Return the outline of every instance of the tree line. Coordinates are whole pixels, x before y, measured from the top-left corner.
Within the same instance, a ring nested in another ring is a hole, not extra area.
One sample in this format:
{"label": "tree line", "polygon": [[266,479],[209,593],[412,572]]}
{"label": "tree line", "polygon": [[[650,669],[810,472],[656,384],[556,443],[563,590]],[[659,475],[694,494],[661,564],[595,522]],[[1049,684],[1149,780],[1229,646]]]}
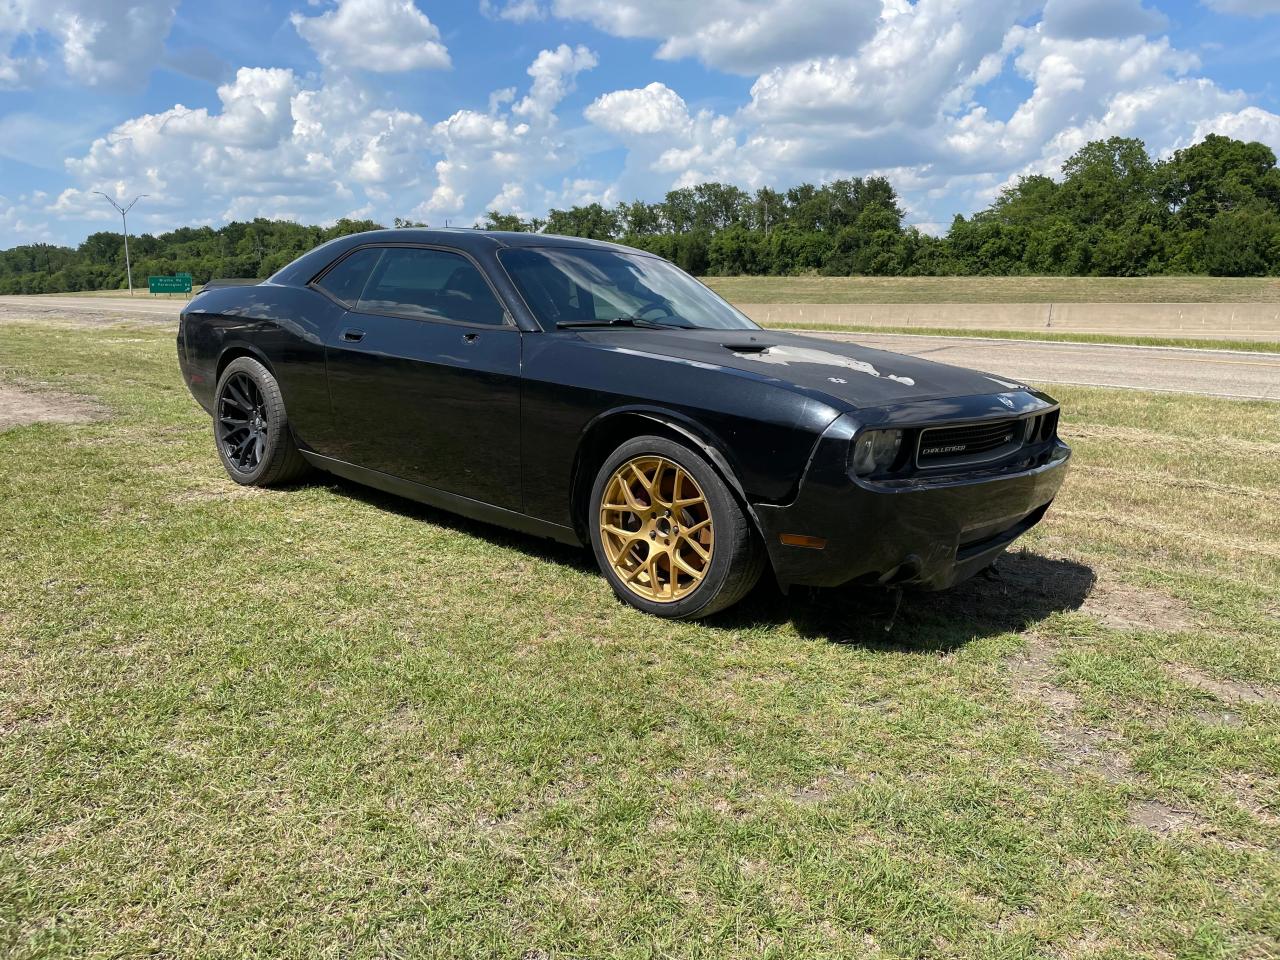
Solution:
{"label": "tree line", "polygon": [[[1088,143],[1064,164],[1060,177],[1026,176],[1001,191],[990,207],[967,218],[957,214],[945,236],[932,236],[904,223],[904,212],[894,186],[884,177],[838,179],[819,185],[805,183],[783,191],[763,187],[752,193],[730,184],[711,182],[671,191],[659,202],[632,201],[609,207],[596,203],[549,211],[546,218],[526,219],[494,209],[476,227],[552,233],[616,241],[657,253],[698,275],[1029,275],[1140,276],[1164,274],[1238,276],[1280,275],[1280,174],[1273,151],[1264,145],[1213,135],[1162,160],[1152,159],[1141,140],[1117,137]],[[131,238],[135,277],[143,284],[148,274],[190,272],[197,284],[214,277],[263,277],[325,239],[381,226],[370,221],[343,220],[328,228],[261,219]],[[121,234],[100,231],[74,249],[35,243],[0,252],[0,293],[32,293],[121,287],[125,276]],[[424,225],[396,218],[395,226]]]}

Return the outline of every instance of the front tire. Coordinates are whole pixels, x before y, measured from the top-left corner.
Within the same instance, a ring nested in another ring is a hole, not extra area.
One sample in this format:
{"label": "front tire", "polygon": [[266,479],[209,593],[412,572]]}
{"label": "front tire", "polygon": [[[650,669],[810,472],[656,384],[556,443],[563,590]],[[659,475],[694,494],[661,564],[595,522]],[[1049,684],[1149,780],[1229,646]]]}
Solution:
{"label": "front tire", "polygon": [[711,464],[699,452],[661,436],[641,436],[622,444],[601,466],[591,492],[589,522],[592,545],[598,564],[619,598],[644,612],[671,619],[694,619],[709,616],[738,602],[755,586],[764,568],[764,555],[746,511]]}
{"label": "front tire", "polygon": [[229,476],[238,484],[264,487],[290,483],[305,475],[309,467],[294,443],[279,385],[272,374],[262,363],[250,357],[240,357],[229,363],[218,380],[215,396],[213,423],[217,452]]}

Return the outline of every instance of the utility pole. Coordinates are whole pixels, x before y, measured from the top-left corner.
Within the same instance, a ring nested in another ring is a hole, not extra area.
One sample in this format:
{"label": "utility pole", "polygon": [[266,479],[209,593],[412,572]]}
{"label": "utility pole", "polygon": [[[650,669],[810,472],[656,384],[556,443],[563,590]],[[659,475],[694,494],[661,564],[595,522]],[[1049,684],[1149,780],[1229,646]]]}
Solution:
{"label": "utility pole", "polygon": [[93,191],[94,193],[104,197],[121,215],[122,221],[128,285],[130,297],[133,296],[132,276],[128,242],[127,221],[127,213],[136,203],[140,199],[149,195],[138,195],[126,206],[122,207],[115,199],[100,191]]}

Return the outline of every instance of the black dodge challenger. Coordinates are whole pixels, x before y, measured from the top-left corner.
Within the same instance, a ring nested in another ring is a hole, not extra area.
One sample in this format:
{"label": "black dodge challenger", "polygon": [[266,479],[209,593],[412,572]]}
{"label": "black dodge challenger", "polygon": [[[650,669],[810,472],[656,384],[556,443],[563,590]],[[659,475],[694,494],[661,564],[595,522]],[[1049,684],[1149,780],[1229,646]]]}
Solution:
{"label": "black dodge challenger", "polygon": [[468,516],[572,544],[589,544],[618,597],[649,613],[682,619],[710,615],[742,599],[769,565],[781,586],[858,583],[945,588],[989,566],[1015,538],[1041,520],[1062,482],[1070,450],[1057,438],[1058,406],[1051,398],[1014,381],[860,346],[762,329],[697,281],[658,257],[614,244],[524,233],[409,229],[355,234],[321,245],[258,285],[210,287],[194,298],[181,316],[177,346],[182,372],[195,398],[212,415],[217,451],[230,477],[240,484],[283,484],[314,467]]}

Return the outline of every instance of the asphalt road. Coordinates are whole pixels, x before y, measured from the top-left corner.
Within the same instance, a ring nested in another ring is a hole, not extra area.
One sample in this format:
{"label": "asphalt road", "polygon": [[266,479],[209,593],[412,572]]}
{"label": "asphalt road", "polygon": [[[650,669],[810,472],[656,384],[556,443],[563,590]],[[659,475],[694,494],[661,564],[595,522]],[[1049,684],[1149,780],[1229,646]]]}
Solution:
{"label": "asphalt road", "polygon": [[959,366],[971,367],[1006,377],[1034,383],[1056,383],[1190,393],[1237,398],[1280,400],[1280,354],[990,339],[877,334],[833,334],[824,332],[811,335],[842,341],[850,341]]}
{"label": "asphalt road", "polygon": [[[815,332],[812,336],[858,343],[976,369],[1037,384],[1059,383],[1188,393],[1237,398],[1280,400],[1280,354],[968,338],[860,333],[846,334]],[[24,319],[66,323],[113,323],[132,318],[152,322],[174,321],[185,299],[154,298],[145,294],[133,298],[56,296],[26,297],[0,296],[0,321]]]}

